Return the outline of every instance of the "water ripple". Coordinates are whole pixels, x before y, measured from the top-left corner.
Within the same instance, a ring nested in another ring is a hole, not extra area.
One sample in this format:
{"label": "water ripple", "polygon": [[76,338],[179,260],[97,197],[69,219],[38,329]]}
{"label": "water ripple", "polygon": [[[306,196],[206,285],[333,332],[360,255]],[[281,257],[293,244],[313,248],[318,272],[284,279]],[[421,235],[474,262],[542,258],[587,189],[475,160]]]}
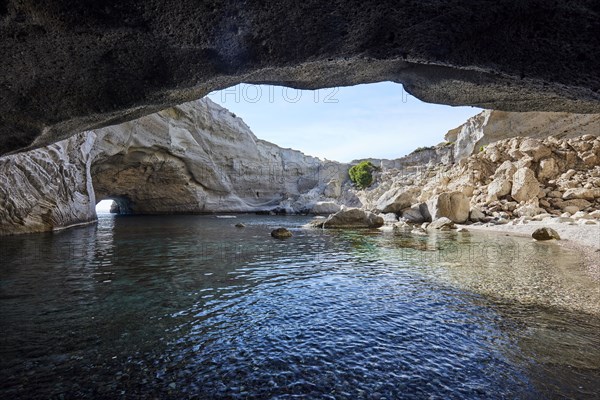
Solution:
{"label": "water ripple", "polygon": [[[480,399],[577,397],[593,399],[600,389],[600,321],[595,316],[487,295],[487,282],[502,283],[506,275],[520,292],[538,276],[535,268],[553,249],[536,248],[516,271],[507,252],[492,257],[472,256],[474,240],[450,235],[421,238],[354,232],[305,231],[297,228],[306,221],[300,218],[244,217],[245,230],[234,229],[230,221],[206,217],[173,217],[103,218],[98,226],[71,230],[56,234],[9,238],[0,244],[3,260],[0,278],[1,395],[6,398],[80,397],[250,399],[256,398],[391,399],[401,398]],[[543,278],[558,295],[563,285],[587,285],[574,278],[574,264],[568,279],[558,274]],[[277,241],[267,235],[276,226],[286,226],[294,231],[293,240]],[[542,284],[538,290],[530,284],[527,296],[547,296]],[[506,241],[505,246],[513,251],[523,243]],[[568,258],[556,259],[563,264],[570,262]]]}

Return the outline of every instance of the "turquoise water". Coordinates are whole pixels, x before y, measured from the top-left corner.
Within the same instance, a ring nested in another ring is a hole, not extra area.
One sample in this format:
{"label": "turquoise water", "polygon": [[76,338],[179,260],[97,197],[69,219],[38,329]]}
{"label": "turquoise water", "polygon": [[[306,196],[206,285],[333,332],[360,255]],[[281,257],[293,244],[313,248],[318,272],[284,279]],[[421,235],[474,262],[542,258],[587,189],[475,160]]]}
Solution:
{"label": "turquoise water", "polygon": [[[515,250],[529,242],[497,236],[492,245],[508,251],[478,253],[489,244],[489,237],[448,234],[424,238],[368,232],[338,232],[300,229],[307,217],[240,216],[236,219],[220,219],[210,216],[137,217],[101,215],[98,225],[49,234],[3,237],[0,244],[0,397],[5,398],[311,398],[327,399],[468,398],[597,398],[600,388],[600,319],[593,315],[530,302],[519,302],[489,293],[463,277],[478,277],[477,283],[489,280],[495,270],[503,277],[519,263],[531,268],[555,262],[551,246],[527,247],[527,257],[514,258]],[[294,237],[283,242],[269,237],[270,230],[281,225],[293,230]],[[563,268],[577,259],[568,255],[559,260]],[[236,222],[247,224],[245,229],[234,228]],[[487,274],[472,275],[475,268]]]}

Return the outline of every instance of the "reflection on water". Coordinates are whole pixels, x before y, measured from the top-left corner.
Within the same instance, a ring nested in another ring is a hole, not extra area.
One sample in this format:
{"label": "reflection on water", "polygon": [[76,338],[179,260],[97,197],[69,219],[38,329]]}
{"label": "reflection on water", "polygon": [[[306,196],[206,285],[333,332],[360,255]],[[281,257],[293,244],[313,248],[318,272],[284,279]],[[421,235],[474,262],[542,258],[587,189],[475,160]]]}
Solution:
{"label": "reflection on water", "polygon": [[[599,303],[593,282],[586,278],[576,256],[552,245],[536,245],[526,240],[450,233],[426,237],[395,236],[373,232],[301,230],[305,218],[240,216],[236,221],[204,216],[146,217],[118,217],[104,215],[98,225],[51,234],[2,238],[0,245],[0,392],[3,398],[95,397],[226,398],[284,398],[296,395],[306,398],[545,398],[564,397],[594,398],[600,390],[600,319],[592,313]],[[283,242],[269,237],[271,227],[286,226],[294,232],[294,238]],[[247,227],[241,230],[232,226],[241,220]]]}

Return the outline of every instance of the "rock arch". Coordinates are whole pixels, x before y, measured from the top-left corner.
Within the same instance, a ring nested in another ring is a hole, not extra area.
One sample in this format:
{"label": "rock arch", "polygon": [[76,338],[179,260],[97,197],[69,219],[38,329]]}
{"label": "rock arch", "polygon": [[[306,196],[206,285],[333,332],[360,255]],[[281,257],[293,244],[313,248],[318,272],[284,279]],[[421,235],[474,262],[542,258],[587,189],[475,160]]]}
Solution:
{"label": "rock arch", "polygon": [[279,84],[300,88],[319,88],[389,80],[403,84],[410,93],[426,101],[454,105],[471,105],[507,111],[563,111],[585,113],[600,112],[600,41],[596,38],[600,28],[600,2],[577,0],[567,2],[530,0],[454,0],[426,1],[417,0],[277,1],[220,2],[181,0],[175,4],[164,0],[144,0],[81,2],[50,0],[45,2],[6,0],[0,8],[0,99],[0,154],[47,145],[82,131],[125,121],[204,96],[208,92],[242,82]]}

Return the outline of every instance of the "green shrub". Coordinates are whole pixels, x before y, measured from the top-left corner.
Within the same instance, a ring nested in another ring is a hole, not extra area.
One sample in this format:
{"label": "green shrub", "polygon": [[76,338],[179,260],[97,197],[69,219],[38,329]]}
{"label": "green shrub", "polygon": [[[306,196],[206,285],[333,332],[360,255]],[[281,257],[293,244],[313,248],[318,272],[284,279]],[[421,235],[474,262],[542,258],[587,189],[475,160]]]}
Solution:
{"label": "green shrub", "polygon": [[351,167],[348,172],[351,180],[354,184],[354,185],[360,189],[364,189],[372,184],[373,180],[372,171],[377,168],[369,161],[363,161],[356,165]]}

